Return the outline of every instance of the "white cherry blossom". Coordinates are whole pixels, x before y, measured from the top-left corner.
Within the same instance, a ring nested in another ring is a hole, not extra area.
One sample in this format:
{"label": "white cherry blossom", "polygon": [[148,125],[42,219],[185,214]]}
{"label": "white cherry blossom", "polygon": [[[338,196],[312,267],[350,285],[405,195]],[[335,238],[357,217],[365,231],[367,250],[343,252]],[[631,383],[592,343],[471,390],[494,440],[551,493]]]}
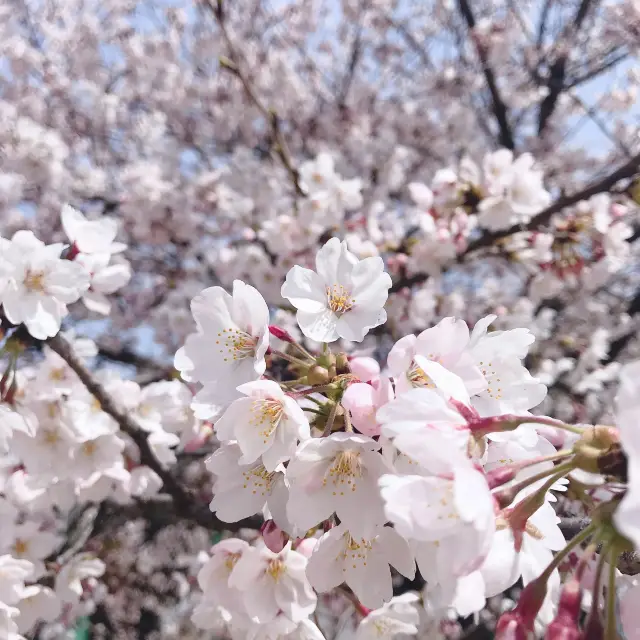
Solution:
{"label": "white cherry blossom", "polygon": [[77,301],[89,285],[89,275],[81,265],[60,258],[63,244],[46,245],[35,237],[31,231],[17,231],[10,241],[3,239],[0,248],[0,278],[2,282],[0,297],[7,320],[15,324],[24,323],[32,337],[44,340],[55,335],[59,331],[62,320],[67,314],[67,304]]}
{"label": "white cherry blossom", "polygon": [[282,296],[288,299],[297,310],[297,320],[303,333],[311,339],[322,342],[333,342],[339,338],[361,342],[369,330],[385,322],[386,314],[384,307],[392,280],[384,270],[383,260],[377,256],[358,260],[348,249],[346,243],[332,237],[316,254],[316,272],[295,265],[288,273],[282,288]]}
{"label": "white cherry blossom", "polygon": [[403,575],[412,580],[415,573],[415,564],[407,542],[391,527],[379,527],[371,531],[370,537],[359,537],[352,534],[343,523],[323,535],[310,558],[307,573],[310,582],[317,591],[326,592],[345,582],[352,590],[364,606],[375,609],[390,601],[393,594],[389,564]]}
{"label": "white cherry blossom", "polygon": [[236,441],[243,454],[238,463],[242,465],[254,463],[261,458],[266,471],[273,472],[279,464],[291,459],[299,440],[304,440],[310,437],[309,423],[298,403],[291,397],[286,395],[277,383],[265,379],[238,386],[238,390],[247,397],[236,399],[215,423],[215,433],[221,441]]}
{"label": "white cherry blossom", "polygon": [[324,438],[307,440],[301,444],[287,467],[286,476],[290,486],[287,514],[290,521],[302,531],[311,529],[335,513],[343,524],[356,535],[364,535],[385,521],[380,495],[377,486],[378,478],[389,470],[379,451],[380,445],[367,436],[347,433],[336,433]]}
{"label": "white cherry blossom", "polygon": [[114,242],[118,229],[118,223],[114,218],[102,217],[97,220],[89,220],[78,210],[67,204],[63,206],[60,215],[62,225],[65,233],[78,252],[86,254],[111,254],[120,252],[127,248],[125,244]]}
{"label": "white cherry blossom", "polygon": [[243,601],[248,615],[261,623],[267,623],[275,619],[279,611],[283,612],[287,618],[294,622],[299,622],[307,618],[315,610],[317,598],[306,577],[307,557],[291,549],[291,542],[279,553],[275,554],[265,547],[260,549],[252,547],[244,551],[234,567],[229,579],[229,586],[239,590],[243,595]]}
{"label": "white cherry blossom", "polygon": [[229,294],[220,287],[206,289],[191,301],[191,310],[199,330],[188,337],[184,345],[176,354],[174,363],[184,379],[200,382],[204,387],[195,398],[201,417],[210,417],[219,413],[221,408],[240,395],[236,390],[239,385],[258,379],[264,372],[266,367],[264,356],[268,347],[269,336],[268,329],[269,313],[266,303],[257,290],[237,279],[233,286],[233,295]]}

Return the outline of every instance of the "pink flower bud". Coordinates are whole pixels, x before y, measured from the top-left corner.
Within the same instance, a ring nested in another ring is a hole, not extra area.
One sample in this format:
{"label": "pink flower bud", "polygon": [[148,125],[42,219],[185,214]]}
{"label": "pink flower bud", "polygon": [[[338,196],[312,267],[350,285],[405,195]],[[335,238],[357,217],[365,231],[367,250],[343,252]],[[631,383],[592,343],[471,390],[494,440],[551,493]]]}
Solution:
{"label": "pink flower bud", "polygon": [[289,539],[288,535],[279,528],[273,520],[267,520],[261,527],[260,532],[267,547],[274,553],[279,553],[286,545]]}
{"label": "pink flower bud", "polygon": [[563,623],[557,621],[553,621],[547,629],[545,636],[545,640],[578,640],[581,636],[580,631],[576,625],[565,626]]}
{"label": "pink flower bud", "polygon": [[[496,639],[502,638],[504,640],[512,638],[518,640],[527,638],[529,633],[533,633],[535,620],[543,604],[547,591],[547,577],[543,574],[526,585],[522,591],[515,609],[502,615],[498,621],[496,629]],[[498,635],[501,628],[506,632],[508,630],[513,635]]]}
{"label": "pink flower bud", "polygon": [[294,339],[284,330],[274,325],[269,325],[269,332],[275,337],[279,339],[288,343],[295,343]]}
{"label": "pink flower bud", "polygon": [[558,610],[556,616],[547,629],[545,637],[546,640],[577,640],[580,636],[580,631],[577,622],[581,611],[582,589],[578,579],[572,577],[564,586],[561,593],[559,601]]}
{"label": "pink flower bud", "polygon": [[319,540],[315,538],[306,538],[297,540],[292,547],[298,552],[305,556],[305,557],[310,558]]}
{"label": "pink flower bud", "polygon": [[375,359],[368,357],[355,357],[349,361],[351,372],[359,378],[363,382],[368,382],[380,374],[380,366]]}
{"label": "pink flower bud", "polygon": [[527,640],[528,635],[527,630],[519,616],[515,611],[503,613],[498,620],[494,636],[495,640]]}
{"label": "pink flower bud", "polygon": [[604,626],[599,609],[597,607],[593,607],[584,626],[581,636],[580,635],[581,640],[604,640],[605,635]]}

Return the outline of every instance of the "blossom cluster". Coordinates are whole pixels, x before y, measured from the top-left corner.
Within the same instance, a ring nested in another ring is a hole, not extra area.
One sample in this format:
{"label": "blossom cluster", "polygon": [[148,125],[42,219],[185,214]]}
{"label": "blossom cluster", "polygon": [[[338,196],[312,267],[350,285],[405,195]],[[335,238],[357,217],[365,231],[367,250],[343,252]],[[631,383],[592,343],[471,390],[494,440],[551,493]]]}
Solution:
{"label": "blossom cluster", "polygon": [[[69,207],[60,216],[71,246],[45,245],[27,231],[3,241],[5,352],[10,358],[1,386],[3,480],[0,507],[5,519],[0,544],[0,603],[13,639],[47,622],[51,629],[67,626],[113,594],[99,579],[111,570],[107,546],[67,546],[73,512],[106,502],[123,507],[157,499],[164,489],[176,501],[196,498],[175,474],[181,455],[209,450],[199,491],[212,492],[209,508],[221,526],[255,533],[222,540],[190,562],[188,570],[202,592],[193,604],[192,624],[237,638],[326,638],[337,608],[351,621],[332,635],[350,634],[362,640],[442,629],[454,620],[480,614],[491,599],[522,583],[520,600],[497,621],[496,637],[579,632],[580,601],[597,624],[618,625],[617,610],[602,592],[605,567],[624,602],[633,602],[636,584],[620,577],[615,564],[623,552],[640,546],[636,488],[637,361],[621,368],[616,426],[574,425],[532,412],[546,399],[547,387],[524,366],[535,337],[528,329],[490,330],[497,315],[484,316],[471,329],[463,319],[448,316],[422,332],[401,337],[389,348],[385,363],[344,349],[383,327],[392,281],[380,256],[358,258],[340,238],[330,238],[316,254],[314,270],[294,264],[281,285],[281,294],[295,310],[299,339],[271,321],[272,311],[258,289],[237,279],[230,293],[215,285],[195,296],[190,307],[197,327],[175,355],[174,367],[183,378],[150,382],[143,386],[111,369],[90,372],[85,363],[99,353],[93,340],[58,333],[67,306],[83,296],[88,307],[130,276],[125,262],[109,265],[112,254],[121,250],[111,221],[91,221]],[[576,535],[566,540],[555,505],[568,500],[593,520]],[[425,589],[394,595],[394,584],[421,576]],[[18,369],[17,363],[37,343],[43,343],[41,357]],[[201,526],[207,526],[196,504],[179,506]],[[636,622],[628,604],[621,621],[628,627]]]}
{"label": "blossom cluster", "polygon": [[[383,371],[372,359],[332,352],[332,345],[340,339],[360,341],[385,320],[384,306],[391,283],[379,258],[357,259],[339,239],[330,239],[317,254],[315,271],[294,265],[282,286],[282,294],[297,310],[298,325],[305,336],[325,345],[316,357],[282,330],[268,324],[268,307],[255,288],[236,280],[231,296],[217,286],[196,297],[191,306],[198,328],[177,355],[175,365],[189,381],[199,383],[195,404],[201,418],[212,420],[219,447],[205,464],[214,477],[212,509],[222,521],[232,523],[261,513],[267,520],[258,548],[238,539],[221,542],[198,579],[206,597],[195,619],[202,624],[205,610],[245,634],[247,621],[265,627],[264,634],[291,633],[316,607],[308,588],[324,594],[343,585],[367,609],[380,609],[393,599],[392,570],[412,580],[417,568],[427,583],[429,611],[438,619],[452,611],[463,617],[482,611],[486,601],[521,581],[542,591],[533,605],[526,600],[499,624],[526,634],[564,623],[559,561],[571,548],[559,527],[553,504],[567,488],[567,475],[589,484],[605,482],[597,464],[619,444],[613,429],[576,427],[529,412],[543,401],[548,389],[522,364],[535,337],[527,330],[489,331],[495,316],[484,317],[470,330],[464,321],[450,317],[417,335],[405,335],[391,348]],[[624,514],[634,509],[630,493],[614,517],[601,525],[615,549],[636,537],[634,526]],[[268,373],[267,359],[288,361],[292,379],[276,382]],[[274,337],[288,348],[280,352],[269,345]],[[586,552],[581,562],[592,561]]]}

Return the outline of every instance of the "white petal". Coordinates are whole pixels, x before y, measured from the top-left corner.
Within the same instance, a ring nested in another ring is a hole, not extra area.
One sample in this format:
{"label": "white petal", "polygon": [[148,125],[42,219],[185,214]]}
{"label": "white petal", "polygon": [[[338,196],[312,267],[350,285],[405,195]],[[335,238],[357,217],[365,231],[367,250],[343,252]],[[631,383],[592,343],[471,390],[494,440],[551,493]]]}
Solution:
{"label": "white petal", "polygon": [[302,311],[310,313],[321,313],[327,306],[327,296],[324,283],[319,275],[308,269],[296,265],[291,268],[287,274],[285,282],[282,286],[281,295],[290,301],[293,306]]}

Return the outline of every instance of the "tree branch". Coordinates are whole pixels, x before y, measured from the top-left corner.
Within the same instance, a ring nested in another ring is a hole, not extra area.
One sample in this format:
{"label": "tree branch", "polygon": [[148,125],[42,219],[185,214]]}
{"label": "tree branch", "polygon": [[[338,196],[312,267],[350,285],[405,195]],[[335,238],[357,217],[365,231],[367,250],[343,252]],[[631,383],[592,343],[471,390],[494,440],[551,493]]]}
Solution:
{"label": "tree branch", "polygon": [[[571,195],[560,197],[548,207],[535,216],[525,225],[515,225],[505,230],[493,232],[486,232],[476,240],[469,243],[465,251],[458,256],[458,261],[463,261],[470,253],[492,245],[498,240],[518,232],[537,229],[550,221],[553,215],[561,211],[565,208],[587,199],[599,193],[607,192],[620,181],[636,176],[640,170],[640,152],[622,166],[604,178]],[[419,284],[428,279],[428,274],[415,274],[409,277],[404,277],[394,283],[390,290],[391,294],[404,288]]]}
{"label": "tree branch", "polygon": [[[538,120],[538,136],[542,135],[548,123],[556,108],[559,97],[565,88],[566,70],[570,46],[565,45],[558,57],[550,67],[547,85],[549,92],[540,105]],[[588,13],[593,0],[582,0],[574,18],[573,25],[565,30],[565,38],[572,38],[578,32]]]}
{"label": "tree branch", "polygon": [[466,255],[481,248],[489,246],[500,239],[524,230],[535,230],[548,222],[554,214],[583,200],[587,200],[597,194],[609,191],[618,182],[625,179],[634,177],[640,171],[640,154],[637,154],[621,167],[602,179],[573,194],[560,197],[548,207],[534,217],[525,225],[514,225],[507,229],[491,233],[485,233],[475,241],[470,243],[462,256]]}
{"label": "tree branch", "polygon": [[77,375],[87,389],[101,405],[101,409],[117,422],[121,430],[131,438],[139,449],[141,463],[152,469],[162,480],[164,489],[172,497],[174,510],[178,515],[210,530],[237,530],[247,525],[244,521],[230,524],[220,522],[209,510],[207,505],[202,505],[190,491],[184,487],[180,483],[159,461],[148,443],[147,434],[128,413],[122,410],[111,396],[97,380],[73,351],[70,343],[60,333],[46,341],[48,346],[64,360]]}
{"label": "tree branch", "polygon": [[[502,98],[497,84],[495,75],[489,64],[487,54],[483,47],[476,41],[473,33],[470,34],[474,42],[476,51],[482,66],[483,73],[491,95],[492,103],[492,110],[498,123],[499,129],[499,135],[498,139],[501,146],[513,150],[515,146],[513,135],[508,119],[508,114],[506,105]],[[475,18],[468,0],[458,0],[459,8],[462,15],[470,31],[473,32],[476,24]]]}
{"label": "tree branch", "polygon": [[298,171],[294,164],[282,131],[280,119],[275,111],[267,107],[258,96],[248,78],[241,69],[242,58],[236,50],[226,26],[222,0],[203,0],[203,4],[214,16],[218,24],[229,53],[230,59],[220,58],[220,65],[235,75],[240,81],[248,98],[266,119],[270,127],[273,138],[273,146],[283,165],[287,170],[297,195],[305,196],[306,195],[300,184]]}

